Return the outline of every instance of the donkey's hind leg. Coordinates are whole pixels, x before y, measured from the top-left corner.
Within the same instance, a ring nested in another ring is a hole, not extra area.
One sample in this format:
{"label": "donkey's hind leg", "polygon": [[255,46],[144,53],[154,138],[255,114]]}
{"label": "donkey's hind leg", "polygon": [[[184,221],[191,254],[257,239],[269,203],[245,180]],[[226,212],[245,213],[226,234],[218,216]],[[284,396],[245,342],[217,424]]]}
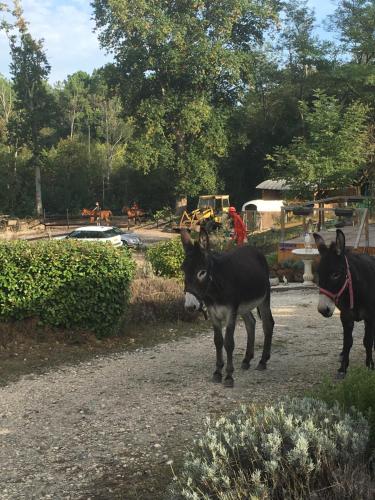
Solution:
{"label": "donkey's hind leg", "polygon": [[350,313],[341,311],[340,316],[341,321],[343,328],[344,333],[343,344],[343,352],[341,360],[340,367],[337,374],[337,378],[342,378],[345,376],[347,369],[349,365],[349,356],[351,348],[353,344],[353,336],[352,334],[354,326],[354,321]]}
{"label": "donkey's hind leg", "polygon": [[260,361],[257,367],[258,370],[262,370],[266,369],[267,362],[270,358],[271,352],[272,339],[274,326],[274,321],[271,310],[270,305],[270,295],[269,293],[263,302],[258,308],[259,313],[261,317],[264,334],[264,342],[262,356]]}
{"label": "donkey's hind leg", "polygon": [[249,369],[251,359],[253,359],[254,355],[255,330],[256,319],[255,318],[251,311],[241,316],[244,321],[247,333],[247,344],[246,353],[244,358],[242,362],[242,369]]}

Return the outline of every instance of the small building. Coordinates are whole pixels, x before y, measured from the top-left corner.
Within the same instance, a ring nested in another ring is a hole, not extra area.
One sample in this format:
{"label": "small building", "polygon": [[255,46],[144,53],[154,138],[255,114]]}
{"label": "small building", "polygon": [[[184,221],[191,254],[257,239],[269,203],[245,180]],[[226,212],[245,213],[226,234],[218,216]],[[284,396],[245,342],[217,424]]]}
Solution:
{"label": "small building", "polygon": [[283,200],[269,200],[257,199],[246,202],[242,207],[242,211],[244,214],[244,218],[247,225],[247,229],[251,231],[255,229],[262,230],[269,229],[275,225],[280,223],[281,209],[283,205]]}
{"label": "small building", "polygon": [[241,210],[244,214],[244,219],[249,231],[256,229],[261,230],[269,229],[280,222],[281,210],[285,193],[289,188],[285,180],[265,180],[255,187],[261,191],[261,199],[255,199],[244,203]]}
{"label": "small building", "polygon": [[282,179],[280,180],[275,180],[269,179],[262,182],[255,187],[261,191],[261,198],[264,200],[283,200],[285,197],[285,193],[290,189],[286,181]]}

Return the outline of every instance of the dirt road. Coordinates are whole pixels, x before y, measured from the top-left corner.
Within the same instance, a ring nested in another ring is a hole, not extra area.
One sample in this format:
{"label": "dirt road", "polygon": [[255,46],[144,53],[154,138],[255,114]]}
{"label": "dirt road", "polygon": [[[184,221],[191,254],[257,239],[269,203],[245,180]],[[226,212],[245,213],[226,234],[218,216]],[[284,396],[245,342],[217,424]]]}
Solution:
{"label": "dirt road", "polygon": [[[341,336],[338,314],[327,321],[316,312],[317,294],[311,291],[273,293],[273,310],[276,323],[272,357],[266,373],[253,370],[260,356],[262,339],[261,326],[257,323],[256,359],[249,371],[241,371],[240,366],[245,346],[244,326],[241,322],[237,327],[235,357],[235,388],[228,389],[210,382],[214,364],[214,349],[212,335],[208,330],[196,337],[187,337],[152,348],[103,357],[71,367],[63,367],[43,375],[28,376],[1,389],[0,418],[0,496],[1,500],[44,499],[162,499],[165,486],[171,479],[171,461],[176,468],[183,453],[199,433],[206,415],[229,411],[242,402],[273,400],[283,395],[301,393],[327,373],[333,376],[338,367],[337,356],[341,346]],[[363,363],[362,324],[357,325],[351,361]]]}

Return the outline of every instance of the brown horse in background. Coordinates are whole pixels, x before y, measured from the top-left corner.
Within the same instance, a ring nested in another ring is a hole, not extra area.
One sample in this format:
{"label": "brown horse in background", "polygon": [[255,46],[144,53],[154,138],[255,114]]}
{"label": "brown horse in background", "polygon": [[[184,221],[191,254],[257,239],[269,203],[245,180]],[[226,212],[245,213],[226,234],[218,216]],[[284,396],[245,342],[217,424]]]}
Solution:
{"label": "brown horse in background", "polygon": [[127,216],[129,220],[133,219],[135,224],[136,224],[137,220],[139,220],[147,215],[146,211],[140,208],[136,208],[125,206],[122,209],[122,214],[127,215]]}
{"label": "brown horse in background", "polygon": [[108,224],[110,221],[110,217],[114,214],[112,214],[111,210],[100,210],[99,213],[97,211],[90,209],[85,208],[81,210],[81,214],[83,217],[88,216],[90,217],[90,223],[94,223],[96,218],[97,219],[101,220],[99,221],[104,221]]}

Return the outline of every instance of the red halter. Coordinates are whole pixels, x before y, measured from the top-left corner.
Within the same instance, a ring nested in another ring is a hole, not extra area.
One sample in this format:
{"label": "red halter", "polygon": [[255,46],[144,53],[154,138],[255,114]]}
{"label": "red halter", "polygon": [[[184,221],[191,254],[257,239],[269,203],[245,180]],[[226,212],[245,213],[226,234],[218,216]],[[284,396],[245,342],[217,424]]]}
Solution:
{"label": "red halter", "polygon": [[319,293],[324,295],[328,297],[333,300],[336,306],[337,306],[340,298],[343,294],[347,288],[349,289],[350,309],[353,309],[354,305],[354,300],[353,287],[352,278],[347,258],[345,255],[346,267],[346,278],[344,283],[340,290],[335,294],[323,288],[319,288]]}

